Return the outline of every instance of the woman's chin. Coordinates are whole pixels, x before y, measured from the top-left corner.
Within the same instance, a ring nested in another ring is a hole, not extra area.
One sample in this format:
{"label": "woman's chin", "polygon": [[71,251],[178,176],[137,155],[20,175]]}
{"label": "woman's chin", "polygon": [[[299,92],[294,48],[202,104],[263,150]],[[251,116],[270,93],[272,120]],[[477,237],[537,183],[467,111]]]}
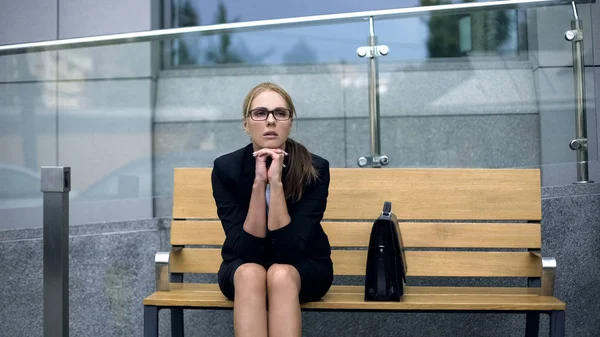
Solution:
{"label": "woman's chin", "polygon": [[262,140],[258,142],[256,142],[256,145],[261,148],[282,148],[284,143],[285,142],[280,140],[282,139],[274,139],[272,140]]}

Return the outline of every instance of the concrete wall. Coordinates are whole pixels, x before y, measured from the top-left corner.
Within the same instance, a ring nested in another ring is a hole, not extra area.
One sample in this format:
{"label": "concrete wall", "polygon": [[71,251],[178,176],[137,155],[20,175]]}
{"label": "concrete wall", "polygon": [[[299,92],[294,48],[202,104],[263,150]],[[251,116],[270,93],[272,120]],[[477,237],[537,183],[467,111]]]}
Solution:
{"label": "concrete wall", "polygon": [[[0,164],[7,165],[12,171],[23,167],[33,176],[39,173],[39,167],[45,165],[71,166],[73,172],[72,183],[74,197],[72,223],[88,223],[91,215],[99,221],[134,219],[152,217],[152,130],[155,78],[156,47],[149,43],[132,44],[0,57]],[[0,44],[18,43],[147,30],[159,27],[159,1],[134,0],[130,1],[55,0],[51,1],[24,1],[8,0],[3,2],[3,9],[0,13]],[[7,220],[0,227],[41,226],[41,195],[16,202],[17,211],[14,207],[0,207],[0,217]],[[115,217],[110,199],[137,197],[137,200],[121,201],[130,204]],[[135,180],[128,191],[120,190],[116,183],[120,179]]]}
{"label": "concrete wall", "polygon": [[[141,336],[143,327],[142,300],[154,290],[154,252],[169,250],[169,219],[146,220],[74,226],[70,227],[70,282],[70,336],[101,336],[106,337]],[[598,225],[600,221],[600,184],[543,188],[542,219],[543,255],[556,257],[558,264],[556,296],[567,303],[567,336],[596,336],[600,328],[600,317],[594,312],[600,299],[596,284],[600,276],[600,257],[597,253],[600,248]],[[495,336],[524,336],[525,315],[471,314],[413,314],[308,312],[303,314],[304,336],[436,336],[490,337]],[[38,229],[0,231],[0,320],[2,324],[2,336],[42,337],[42,231]],[[186,310],[186,336],[233,336],[231,311],[198,311]],[[166,310],[160,313],[161,336],[169,336],[170,313]],[[516,281],[512,279],[501,281],[494,278],[485,285],[525,286],[525,280]],[[186,277],[186,280],[216,282],[214,275],[202,277]],[[547,336],[548,320],[543,317],[540,336]],[[357,277],[345,280],[359,285],[363,281]],[[420,280],[410,279],[409,284],[417,284]],[[468,280],[460,283],[482,284]],[[435,280],[439,282],[457,282],[445,280]]]}

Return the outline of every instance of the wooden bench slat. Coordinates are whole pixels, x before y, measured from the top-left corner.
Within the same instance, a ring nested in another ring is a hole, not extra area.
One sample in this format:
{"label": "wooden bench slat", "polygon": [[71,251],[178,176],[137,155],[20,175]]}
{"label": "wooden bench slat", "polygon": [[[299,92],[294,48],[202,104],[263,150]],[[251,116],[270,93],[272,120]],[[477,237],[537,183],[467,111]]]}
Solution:
{"label": "wooden bench slat", "polygon": [[173,204],[173,219],[178,218],[182,219],[189,218],[217,218],[217,211],[215,201],[212,194],[211,176],[212,168],[174,168],[174,175]]}
{"label": "wooden bench slat", "polygon": [[[363,291],[349,292],[336,292],[335,287],[319,301],[301,304],[303,309],[346,309],[369,310],[499,310],[565,310],[565,303],[553,297],[524,295],[522,290],[516,290],[515,294],[494,294],[494,292],[479,294],[462,294],[440,293],[444,290],[438,287],[437,291],[427,290],[421,291],[423,287],[407,287],[405,296],[401,302],[365,302]],[[209,307],[217,308],[222,307],[233,307],[233,302],[228,300],[218,291],[206,291],[182,288],[184,289],[173,289],[168,292],[156,292],[143,300],[143,305],[170,306]]]}
{"label": "wooden bench slat", "polygon": [[540,175],[539,170],[505,169],[396,169],[386,168],[378,170],[344,168],[346,169],[331,169],[330,199],[325,217],[329,219],[367,219],[380,214],[384,200],[392,201],[392,209],[399,219],[431,220],[541,220],[541,208]]}
{"label": "wooden bench slat", "polygon": [[403,240],[406,247],[415,248],[431,247],[432,248],[526,248],[533,249],[541,247],[541,225],[538,223],[458,223],[447,224],[437,223],[401,223],[400,226],[403,236]]}
{"label": "wooden bench slat", "polygon": [[[541,247],[541,229],[540,224],[523,223],[491,223],[400,223],[405,247],[412,248],[428,247],[433,248],[526,248],[535,249]],[[173,221],[171,231],[171,245],[222,245],[225,237],[220,221]],[[323,227],[333,247],[367,247],[369,240],[372,222],[323,222]]]}
{"label": "wooden bench slat", "polygon": [[[501,295],[514,296],[537,296],[541,293],[539,288],[516,287],[447,287],[425,286],[405,286],[405,293],[412,295],[429,295],[427,294],[454,296],[455,295],[492,295],[497,296]],[[220,292],[218,284],[206,283],[170,283],[171,291],[206,292]],[[350,285],[333,285],[327,293],[357,293],[364,294],[364,286]]]}
{"label": "wooden bench slat", "polygon": [[[406,255],[407,263],[407,276],[450,277],[539,277],[541,273],[539,258],[527,252],[459,252],[437,251],[407,251]],[[333,250],[332,255],[335,275],[364,275],[367,255],[366,251],[353,251]]]}
{"label": "wooden bench slat", "polygon": [[224,231],[220,221],[189,221],[173,220],[171,223],[171,234],[170,238],[172,246],[179,245],[211,245],[220,246],[223,244],[225,237]]}
{"label": "wooden bench slat", "polygon": [[[384,201],[392,201],[393,210],[399,219],[416,220],[541,220],[540,169],[404,169],[396,168],[372,169],[332,168],[326,219],[371,219],[380,213]],[[212,168],[176,168],[175,172],[173,217],[181,219],[193,218],[206,219],[216,219],[216,208],[212,193],[210,176]]]}
{"label": "wooden bench slat", "polygon": [[[459,252],[437,251],[410,251],[406,253],[408,272],[408,276],[493,277],[539,277],[541,273],[539,258],[526,252]],[[216,273],[221,263],[220,249],[200,248],[185,248],[180,251],[171,254],[171,272],[180,273]],[[339,275],[364,275],[365,271],[367,253],[363,250],[332,250],[332,258],[334,265],[334,274]]]}

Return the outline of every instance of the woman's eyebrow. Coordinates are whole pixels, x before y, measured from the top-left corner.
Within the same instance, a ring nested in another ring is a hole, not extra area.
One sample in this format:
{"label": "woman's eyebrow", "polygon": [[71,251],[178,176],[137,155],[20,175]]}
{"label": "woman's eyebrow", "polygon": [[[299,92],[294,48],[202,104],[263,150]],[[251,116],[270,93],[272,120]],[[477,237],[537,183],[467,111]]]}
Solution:
{"label": "woman's eyebrow", "polygon": [[[259,107],[255,107],[249,110],[263,109],[268,110],[267,108],[262,106],[257,106]],[[276,107],[272,110],[279,109],[284,109],[288,110],[290,109],[282,106],[277,106],[279,107]]]}

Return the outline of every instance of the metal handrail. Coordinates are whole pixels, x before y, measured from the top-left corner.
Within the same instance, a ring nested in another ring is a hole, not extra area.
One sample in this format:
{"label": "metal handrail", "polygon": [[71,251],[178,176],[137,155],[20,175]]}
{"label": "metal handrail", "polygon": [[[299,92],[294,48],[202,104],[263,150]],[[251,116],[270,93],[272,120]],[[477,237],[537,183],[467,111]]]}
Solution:
{"label": "metal handrail", "polygon": [[[443,5],[356,12],[287,18],[198,26],[106,35],[56,40],[18,44],[0,46],[0,55],[20,54],[32,52],[51,51],[57,50],[141,42],[146,42],[165,39],[173,39],[188,34],[200,33],[204,35],[210,35],[228,32],[260,30],[271,28],[286,28],[320,24],[357,22],[370,19],[386,19],[424,16],[434,14],[452,14],[485,10],[493,10],[540,7],[570,4],[573,1],[565,0],[504,0],[480,3],[479,2]],[[593,0],[577,2],[586,3],[593,2]]]}

